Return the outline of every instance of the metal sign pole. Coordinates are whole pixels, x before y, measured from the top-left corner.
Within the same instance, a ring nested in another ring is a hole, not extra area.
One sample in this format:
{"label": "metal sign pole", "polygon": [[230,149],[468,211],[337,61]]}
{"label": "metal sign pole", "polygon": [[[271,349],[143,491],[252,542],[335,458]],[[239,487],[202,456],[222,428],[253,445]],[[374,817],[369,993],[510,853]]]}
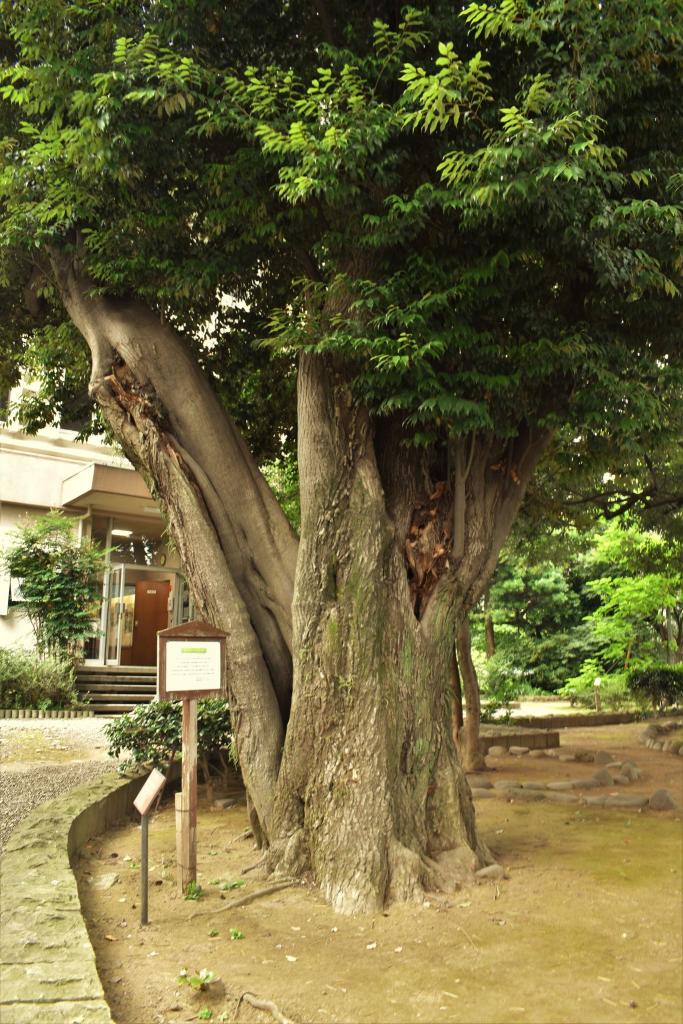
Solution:
{"label": "metal sign pole", "polygon": [[156,769],[153,769],[134,801],[134,805],[141,815],[141,846],[140,869],[140,890],[141,922],[143,926],[148,924],[148,860],[149,838],[149,812],[155,800],[163,790],[166,781],[164,775]]}
{"label": "metal sign pole", "polygon": [[149,821],[148,814],[144,813],[141,818],[141,851],[140,874],[140,889],[141,923],[143,926],[148,924],[148,831]]}

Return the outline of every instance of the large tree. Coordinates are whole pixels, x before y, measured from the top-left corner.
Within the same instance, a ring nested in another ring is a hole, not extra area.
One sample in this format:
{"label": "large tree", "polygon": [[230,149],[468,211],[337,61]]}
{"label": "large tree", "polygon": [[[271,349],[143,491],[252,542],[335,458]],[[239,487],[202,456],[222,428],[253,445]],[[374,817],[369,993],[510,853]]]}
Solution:
{"label": "large tree", "polygon": [[[147,477],[168,516],[201,614],[227,630],[230,687],[241,765],[271,868],[312,876],[339,910],[369,909],[448,881],[488,855],[476,834],[471,798],[452,743],[450,689],[454,633],[483,592],[536,467],[559,427],[584,437],[597,430],[615,438],[660,419],[680,378],[681,124],[678,109],[683,47],[675,0],[626,0],[617,7],[578,0],[473,4],[462,13],[438,1],[422,12],[378,4],[374,23],[363,4],[271,5],[159,2],[19,0],[4,9],[2,220],[6,340],[22,339],[18,359],[50,366],[77,350],[75,327],[91,355],[90,394],[131,459]],[[249,366],[248,379],[273,383],[252,342],[267,339],[283,367],[296,357],[302,536],[294,536],[224,403],[226,366]],[[18,299],[22,289],[41,325],[33,331]]]}

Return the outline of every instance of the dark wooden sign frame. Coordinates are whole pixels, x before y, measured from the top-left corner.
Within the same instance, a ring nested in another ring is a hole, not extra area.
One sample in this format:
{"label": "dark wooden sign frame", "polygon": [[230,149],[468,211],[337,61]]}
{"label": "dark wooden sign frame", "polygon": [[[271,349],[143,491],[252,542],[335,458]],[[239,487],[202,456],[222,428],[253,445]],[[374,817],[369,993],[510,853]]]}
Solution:
{"label": "dark wooden sign frame", "polygon": [[[158,655],[157,694],[160,700],[176,700],[199,699],[206,697],[227,697],[225,673],[226,659],[225,647],[226,634],[205,622],[195,620],[190,622],[158,632]],[[220,645],[220,688],[207,690],[175,690],[168,692],[166,688],[166,646],[168,641],[195,641],[202,640]]]}

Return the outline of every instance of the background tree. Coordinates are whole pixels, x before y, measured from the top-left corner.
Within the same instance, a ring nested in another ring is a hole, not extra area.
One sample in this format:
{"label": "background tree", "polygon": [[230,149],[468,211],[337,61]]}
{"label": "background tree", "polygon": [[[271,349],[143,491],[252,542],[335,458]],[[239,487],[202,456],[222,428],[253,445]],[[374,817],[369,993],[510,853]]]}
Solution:
{"label": "background tree", "polygon": [[[10,42],[2,92],[7,130],[0,187],[8,339],[21,329],[25,351],[54,352],[59,332],[82,333],[92,358],[90,389],[111,429],[161,500],[190,578],[198,611],[229,632],[231,705],[241,764],[273,868],[312,875],[338,910],[373,908],[389,896],[408,897],[486,853],[476,837],[471,800],[453,748],[448,696],[454,634],[483,593],[536,467],[560,427],[582,438],[598,430],[615,441],[663,419],[680,367],[680,125],[681,38],[675,2],[648,0],[598,8],[562,1],[469,6],[461,15],[445,2],[402,13],[352,4],[317,21],[310,8],[240,5],[102,2],[87,6],[44,0],[5,9]],[[300,546],[218,396],[222,352],[250,362],[254,323],[285,360],[297,357]],[[31,335],[17,297],[27,281],[43,333]]]}
{"label": "background tree", "polygon": [[625,699],[627,674],[633,669],[642,669],[660,662],[675,664],[683,661],[683,552],[680,544],[651,531],[643,531],[635,525],[611,523],[597,531],[594,544],[584,557],[584,563],[591,576],[586,583],[586,591],[597,599],[596,608],[585,618],[596,653],[584,659],[577,673],[569,681],[565,692],[582,694],[591,693],[595,676],[601,676],[607,698]]}

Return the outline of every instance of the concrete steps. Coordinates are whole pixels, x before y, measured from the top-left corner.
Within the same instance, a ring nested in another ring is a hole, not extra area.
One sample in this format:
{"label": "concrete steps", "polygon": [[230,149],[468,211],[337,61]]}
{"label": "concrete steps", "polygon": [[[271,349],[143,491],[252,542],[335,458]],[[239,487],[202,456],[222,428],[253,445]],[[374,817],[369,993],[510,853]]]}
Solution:
{"label": "concrete steps", "polygon": [[108,715],[126,713],[143,703],[149,703],[156,695],[156,667],[122,666],[80,666],[77,670],[77,687],[79,694],[88,698],[89,706],[94,713]]}

